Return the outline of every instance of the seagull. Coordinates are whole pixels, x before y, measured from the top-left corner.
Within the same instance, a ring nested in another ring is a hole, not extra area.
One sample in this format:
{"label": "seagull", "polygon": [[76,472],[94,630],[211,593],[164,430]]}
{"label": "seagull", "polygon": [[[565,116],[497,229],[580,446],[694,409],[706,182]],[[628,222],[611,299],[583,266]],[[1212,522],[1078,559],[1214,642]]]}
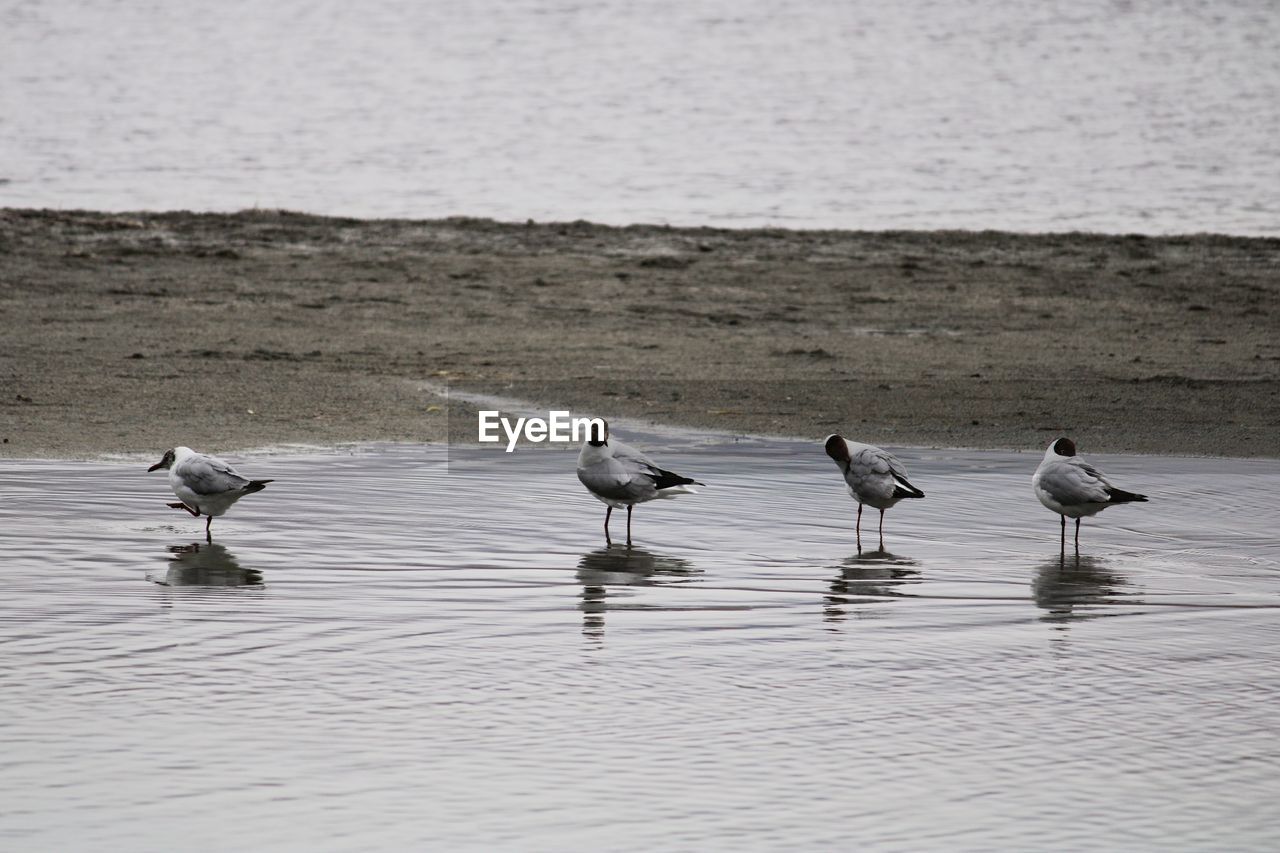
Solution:
{"label": "seagull", "polygon": [[697,492],[687,486],[704,484],[663,469],[636,449],[610,438],[607,423],[601,422],[591,424],[588,439],[581,449],[577,466],[577,477],[592,495],[608,506],[605,521],[606,542],[610,542],[609,523],[613,509],[627,507],[627,545],[631,546],[631,515],[634,505],[656,499],[673,498],[681,494]]}
{"label": "seagull", "polygon": [[1077,456],[1074,442],[1063,436],[1050,444],[1041,463],[1033,475],[1032,482],[1035,495],[1045,507],[1061,516],[1062,549],[1065,553],[1065,532],[1067,516],[1075,518],[1075,544],[1078,551],[1080,518],[1094,514],[1111,505],[1130,502],[1147,502],[1147,496],[1119,489],[1111,485],[1101,472]]}
{"label": "seagull", "polygon": [[167,504],[172,508],[185,510],[195,517],[206,514],[206,540],[212,542],[210,527],[213,517],[222,515],[241,497],[261,490],[273,480],[249,480],[238,473],[226,462],[214,456],[199,453],[187,447],[179,446],[167,451],[159,462],[149,468],[149,472],[167,468],[170,487],[182,502]]}
{"label": "seagull", "polygon": [[837,433],[825,438],[825,451],[840,468],[851,495],[858,503],[856,534],[859,553],[862,549],[860,537],[860,522],[864,504],[880,510],[880,549],[883,550],[883,520],[885,511],[904,498],[924,498],[925,494],[908,482],[906,469],[895,456],[875,446],[848,441]]}

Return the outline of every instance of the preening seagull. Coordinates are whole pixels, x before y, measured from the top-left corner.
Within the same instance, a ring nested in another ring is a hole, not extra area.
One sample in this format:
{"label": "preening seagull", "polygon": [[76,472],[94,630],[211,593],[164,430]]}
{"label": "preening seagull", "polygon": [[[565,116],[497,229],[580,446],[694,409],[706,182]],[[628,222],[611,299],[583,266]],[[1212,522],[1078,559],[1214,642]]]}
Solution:
{"label": "preening seagull", "polygon": [[185,510],[195,517],[206,514],[206,539],[212,542],[210,527],[213,517],[222,515],[241,497],[261,490],[273,480],[251,480],[240,475],[226,462],[214,456],[199,453],[187,447],[181,446],[166,451],[161,461],[149,468],[149,472],[167,468],[170,487],[182,502],[167,504],[172,508]]}
{"label": "preening seagull", "polygon": [[613,509],[627,507],[627,544],[631,545],[631,514],[636,504],[658,499],[672,498],[682,494],[697,493],[688,486],[704,484],[663,469],[638,450],[609,437],[607,423],[591,425],[589,436],[580,453],[577,466],[577,476],[590,493],[608,506],[605,521],[606,541],[610,541],[609,522]]}
{"label": "preening seagull", "polygon": [[1119,489],[1111,485],[1101,472],[1077,456],[1074,442],[1064,437],[1053,441],[1046,451],[1044,458],[1031,479],[1036,496],[1044,506],[1061,516],[1062,548],[1065,552],[1065,530],[1067,516],[1075,519],[1075,544],[1078,550],[1080,521],[1081,517],[1093,515],[1111,505],[1130,502],[1147,502],[1147,496]]}
{"label": "preening seagull", "polygon": [[908,481],[906,469],[896,457],[882,449],[871,445],[848,441],[837,433],[825,438],[825,451],[840,468],[851,495],[858,504],[856,528],[857,546],[861,553],[860,526],[863,504],[880,510],[880,549],[884,550],[883,527],[884,512],[903,498],[924,498],[925,494]]}

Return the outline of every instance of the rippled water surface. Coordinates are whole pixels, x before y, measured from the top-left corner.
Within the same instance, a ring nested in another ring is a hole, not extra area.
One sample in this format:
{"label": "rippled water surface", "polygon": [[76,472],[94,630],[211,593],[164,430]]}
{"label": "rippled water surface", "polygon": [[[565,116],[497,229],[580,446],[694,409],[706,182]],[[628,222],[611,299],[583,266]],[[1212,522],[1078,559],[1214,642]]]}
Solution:
{"label": "rippled water surface", "polygon": [[1040,454],[905,449],[900,454],[928,496],[887,513],[885,551],[855,552],[852,505],[833,466],[813,443],[638,438],[668,466],[708,482],[701,494],[637,509],[634,550],[603,545],[603,509],[575,481],[575,451],[446,452],[442,447],[382,446],[314,454],[237,457],[242,472],[277,480],[213,523],[214,544],[204,543],[201,523],[171,509],[164,476],[144,472],[148,463],[0,462],[0,845],[8,849],[613,849],[1274,849],[1280,838],[1280,462],[1093,456],[1121,484],[1150,494],[1150,504],[1113,508],[1084,524],[1081,554],[1059,558],[1057,519],[1034,502],[1028,482]]}
{"label": "rippled water surface", "polygon": [[488,216],[498,218],[842,228],[936,228],[1280,235],[1280,12],[1274,0],[1019,2],[1015,0],[699,0],[507,0],[501,3],[306,0],[114,3],[45,0],[0,5],[0,207],[233,210],[256,206],[373,217]]}

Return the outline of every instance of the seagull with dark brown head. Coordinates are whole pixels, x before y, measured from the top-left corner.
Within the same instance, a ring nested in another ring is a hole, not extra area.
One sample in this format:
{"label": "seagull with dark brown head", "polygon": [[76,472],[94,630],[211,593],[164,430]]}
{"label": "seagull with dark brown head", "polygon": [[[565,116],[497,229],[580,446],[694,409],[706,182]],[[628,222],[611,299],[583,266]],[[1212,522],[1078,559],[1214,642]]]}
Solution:
{"label": "seagull with dark brown head", "polygon": [[1061,516],[1061,531],[1062,550],[1065,551],[1066,518],[1075,518],[1075,545],[1078,550],[1080,522],[1082,517],[1093,515],[1112,505],[1130,502],[1146,502],[1148,497],[1112,486],[1103,473],[1076,455],[1076,446],[1072,440],[1062,437],[1051,443],[1032,479],[1034,493],[1044,506]]}
{"label": "seagull with dark brown head", "polygon": [[840,467],[851,496],[858,504],[856,528],[857,546],[861,553],[860,524],[863,506],[868,505],[880,511],[879,534],[881,551],[883,547],[883,513],[904,498],[924,498],[925,494],[909,482],[906,469],[896,457],[881,448],[847,440],[838,434],[832,434],[825,439],[825,452]]}
{"label": "seagull with dark brown head", "polygon": [[160,462],[148,468],[149,472],[167,468],[170,487],[182,502],[167,504],[172,508],[185,510],[195,517],[206,514],[206,539],[212,542],[210,527],[213,517],[222,515],[243,496],[262,490],[271,480],[251,480],[242,476],[226,462],[216,457],[196,452],[184,445],[167,450]]}
{"label": "seagull with dark brown head", "polygon": [[581,450],[577,466],[577,477],[593,496],[608,506],[605,521],[606,541],[610,540],[608,525],[613,509],[627,507],[627,544],[631,545],[631,514],[636,504],[658,499],[672,498],[682,494],[697,493],[688,486],[704,484],[663,469],[640,451],[610,437],[607,422],[599,421],[589,427],[587,439]]}

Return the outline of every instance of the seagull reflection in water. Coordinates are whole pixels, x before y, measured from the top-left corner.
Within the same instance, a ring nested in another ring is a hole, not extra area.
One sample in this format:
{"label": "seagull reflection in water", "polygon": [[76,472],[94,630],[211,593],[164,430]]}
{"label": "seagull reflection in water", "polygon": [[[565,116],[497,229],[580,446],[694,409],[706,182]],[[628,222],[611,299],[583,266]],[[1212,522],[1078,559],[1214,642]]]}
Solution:
{"label": "seagull reflection in water", "polygon": [[[597,640],[603,640],[606,612],[610,609],[625,609],[628,605],[608,604],[609,588],[659,585],[668,582],[681,582],[701,573],[689,561],[679,558],[654,554],[643,549],[629,546],[614,545],[583,554],[579,562],[576,577],[583,587],[579,608],[583,614],[583,636]],[[629,593],[619,593],[614,591],[613,598],[629,597]]]}
{"label": "seagull reflection in water", "polygon": [[163,579],[150,577],[153,582],[166,586],[201,586],[220,587],[261,586],[264,580],[260,571],[241,567],[234,556],[222,545],[216,542],[194,542],[189,545],[176,545],[167,547],[171,555],[168,569]]}
{"label": "seagull reflection in water", "polygon": [[[878,604],[908,595],[901,589],[904,585],[921,583],[920,572],[913,567],[918,566],[918,561],[882,550],[860,552],[841,562],[837,576],[830,582],[830,593],[825,598],[824,615],[825,621],[837,622],[845,619],[848,614],[845,608],[850,605]],[[872,611],[862,610],[860,615],[869,615]]]}
{"label": "seagull reflection in water", "polygon": [[1096,606],[1116,603],[1126,596],[1127,580],[1122,576],[1108,570],[1104,559],[1092,556],[1082,556],[1057,555],[1038,566],[1032,583],[1032,593],[1036,605],[1045,610],[1042,619],[1049,622],[1065,622],[1075,619],[1087,619],[1109,614],[1106,609]]}

